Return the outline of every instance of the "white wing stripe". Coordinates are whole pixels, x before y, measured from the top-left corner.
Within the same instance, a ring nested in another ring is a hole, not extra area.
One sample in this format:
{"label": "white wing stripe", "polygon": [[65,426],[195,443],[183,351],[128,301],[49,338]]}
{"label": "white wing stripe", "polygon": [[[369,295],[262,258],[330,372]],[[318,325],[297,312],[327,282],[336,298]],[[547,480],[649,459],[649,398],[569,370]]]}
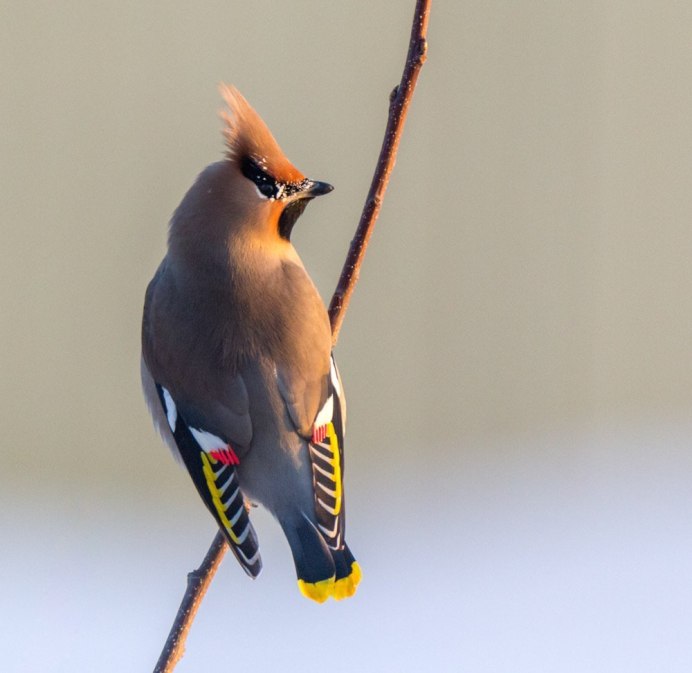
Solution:
{"label": "white wing stripe", "polygon": [[240,491],[239,487],[237,487],[235,491],[231,497],[228,501],[224,506],[224,510],[227,511],[231,506],[237,497]]}
{"label": "white wing stripe", "polygon": [[170,393],[166,388],[162,386],[163,395],[167,421],[172,433],[175,433],[175,431],[177,420],[177,409]]}
{"label": "white wing stripe", "polygon": [[327,543],[327,546],[331,549],[335,550],[339,550],[341,547],[341,532],[339,532],[339,533],[335,540],[333,544]]}
{"label": "white wing stripe", "polygon": [[203,430],[190,427],[189,429],[200,448],[207,453],[211,451],[225,449],[227,445],[221,438]]}
{"label": "white wing stripe", "polygon": [[336,483],[336,479],[333,474],[333,473],[328,472],[320,467],[319,465],[315,464],[313,464],[313,468],[328,478],[333,482]]}
{"label": "white wing stripe", "polygon": [[332,356],[330,366],[330,371],[331,381],[337,396],[340,398],[342,397],[342,393],[338,375],[335,364],[334,358]]}
{"label": "white wing stripe", "polygon": [[[334,452],[329,445],[325,444],[316,444],[311,443],[310,448],[311,452],[320,458],[328,462],[332,461],[334,456]],[[321,451],[317,450],[317,446],[325,450],[325,451]],[[326,451],[329,452],[327,455]]]}
{"label": "white wing stripe", "polygon": [[331,530],[328,529],[321,524],[319,523],[317,524],[320,529],[325,534],[328,536],[333,538],[337,533],[337,532],[339,521],[340,520],[336,519],[334,525],[333,529]]}
{"label": "white wing stripe", "polygon": [[252,566],[257,560],[259,556],[259,548],[256,552],[251,558],[248,558],[239,547],[235,547],[235,549],[239,555],[243,558],[244,562],[249,566]]}
{"label": "white wing stripe", "polygon": [[337,511],[336,509],[332,507],[327,505],[321,498],[317,497],[317,500],[326,511],[333,515],[337,515]]}
{"label": "white wing stripe", "polygon": [[245,540],[250,532],[251,528],[250,522],[248,522],[242,534],[239,535],[237,544],[242,545]]}
{"label": "white wing stripe", "polygon": [[333,417],[333,412],[334,408],[333,401],[333,397],[331,394],[327,399],[325,403],[315,419],[314,427],[318,428],[325,425],[331,421]]}
{"label": "white wing stripe", "polygon": [[324,492],[333,497],[336,498],[336,491],[328,488],[321,483],[319,482],[315,482],[317,486],[323,490]]}
{"label": "white wing stripe", "polygon": [[219,492],[222,497],[223,495],[234,479],[236,473],[232,472],[230,476],[227,480],[222,487],[219,488]]}
{"label": "white wing stripe", "polygon": [[236,514],[229,522],[232,528],[235,525],[242,514],[245,511],[243,506],[241,506]]}

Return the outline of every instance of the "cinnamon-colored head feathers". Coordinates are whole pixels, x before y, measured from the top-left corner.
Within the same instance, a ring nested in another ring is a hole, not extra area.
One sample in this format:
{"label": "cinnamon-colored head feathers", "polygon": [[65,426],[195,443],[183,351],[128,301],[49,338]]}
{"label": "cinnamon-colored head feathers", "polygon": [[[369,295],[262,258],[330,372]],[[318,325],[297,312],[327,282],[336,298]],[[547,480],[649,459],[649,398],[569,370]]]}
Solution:
{"label": "cinnamon-colored head feathers", "polygon": [[228,159],[232,161],[241,161],[245,158],[250,158],[279,181],[293,183],[302,181],[306,178],[286,157],[264,122],[243,96],[235,87],[221,83],[218,88],[227,107],[219,112],[224,123],[223,134],[226,142]]}

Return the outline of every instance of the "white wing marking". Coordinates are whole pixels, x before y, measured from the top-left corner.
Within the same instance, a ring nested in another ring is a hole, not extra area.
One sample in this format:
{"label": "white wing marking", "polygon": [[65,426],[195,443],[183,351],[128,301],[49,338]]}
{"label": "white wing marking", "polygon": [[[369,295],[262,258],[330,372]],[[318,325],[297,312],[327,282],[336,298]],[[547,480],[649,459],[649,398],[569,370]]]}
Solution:
{"label": "white wing marking", "polygon": [[214,450],[225,449],[227,445],[221,438],[203,430],[190,427],[189,429],[200,448],[207,453]]}
{"label": "white wing marking", "polygon": [[331,394],[326,401],[322,408],[318,414],[315,420],[314,426],[318,428],[325,425],[331,421],[333,417],[333,397]]}
{"label": "white wing marking", "polygon": [[169,427],[174,434],[177,421],[177,409],[172,397],[169,392],[165,387],[162,387],[167,420]]}
{"label": "white wing marking", "polygon": [[342,398],[342,393],[338,375],[336,368],[335,363],[333,358],[331,358],[330,365],[330,369],[331,381],[335,391],[338,397]]}
{"label": "white wing marking", "polygon": [[225,492],[233,481],[235,474],[235,472],[231,472],[230,476],[224,484],[218,489],[221,496],[223,496]]}

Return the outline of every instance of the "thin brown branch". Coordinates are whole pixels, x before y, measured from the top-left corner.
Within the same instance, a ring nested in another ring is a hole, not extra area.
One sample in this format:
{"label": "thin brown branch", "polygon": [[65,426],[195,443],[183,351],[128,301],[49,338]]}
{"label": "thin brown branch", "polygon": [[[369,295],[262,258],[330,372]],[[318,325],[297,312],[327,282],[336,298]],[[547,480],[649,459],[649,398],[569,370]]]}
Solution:
{"label": "thin brown branch", "polygon": [[406,62],[400,84],[391,92],[388,121],[377,165],[355,235],[353,239],[336,289],[330,302],[329,313],[332,330],[332,342],[336,344],[341,326],[356,283],[367,246],[380,210],[394,165],[405,121],[421,67],[425,61],[427,52],[427,29],[431,0],[417,0]]}
{"label": "thin brown branch", "polygon": [[[420,70],[426,58],[427,48],[427,29],[431,0],[417,0],[406,62],[400,83],[395,87],[390,96],[388,121],[378,161],[360,220],[329,307],[333,345],[337,342],[343,319],[356,283],[367,246],[380,210],[395,162],[404,124]],[[174,622],[156,667],[153,673],[170,673],[183,655],[186,639],[199,607],[227,550],[227,545],[221,532],[217,532],[201,566],[188,575],[188,585]]]}
{"label": "thin brown branch", "polygon": [[228,548],[224,537],[218,531],[200,567],[188,575],[186,592],[180,605],[172,627],[153,673],[171,673],[184,654],[186,639],[199,607]]}

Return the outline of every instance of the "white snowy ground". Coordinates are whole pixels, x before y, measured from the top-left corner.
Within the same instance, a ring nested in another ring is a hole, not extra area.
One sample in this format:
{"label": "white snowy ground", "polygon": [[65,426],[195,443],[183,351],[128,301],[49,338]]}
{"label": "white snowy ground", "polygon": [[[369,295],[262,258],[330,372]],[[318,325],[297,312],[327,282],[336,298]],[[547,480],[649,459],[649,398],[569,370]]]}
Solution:
{"label": "white snowy ground", "polygon": [[[349,540],[363,567],[364,580],[354,600],[315,606],[298,595],[285,542],[269,517],[255,515],[265,560],[265,573],[253,584],[228,556],[200,612],[178,671],[323,671],[365,671],[580,672],[690,672],[692,664],[692,426],[668,423],[635,428],[608,428],[585,435],[529,437],[506,446],[477,447],[438,470],[408,452],[396,479],[382,472],[357,475],[361,483],[349,487]],[[102,672],[151,671],[179,600],[186,572],[197,564],[213,534],[211,522],[187,489],[177,505],[164,508],[157,493],[147,502],[112,491],[105,499],[77,494],[71,503],[64,493],[14,483],[0,492],[3,544],[0,578],[2,670],[8,673],[97,671]],[[439,455],[455,455],[454,446]]]}

